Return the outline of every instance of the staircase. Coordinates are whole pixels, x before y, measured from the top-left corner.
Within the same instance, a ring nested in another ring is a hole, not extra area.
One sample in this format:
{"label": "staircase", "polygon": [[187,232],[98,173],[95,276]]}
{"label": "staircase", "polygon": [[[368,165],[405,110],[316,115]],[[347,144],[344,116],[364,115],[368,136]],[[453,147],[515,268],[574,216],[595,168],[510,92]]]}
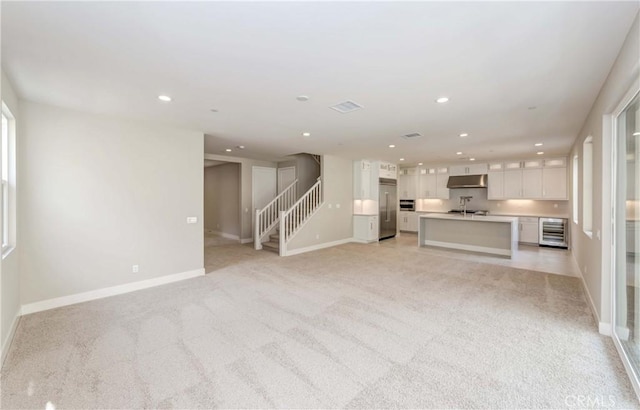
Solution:
{"label": "staircase", "polygon": [[262,241],[272,230],[278,226],[280,214],[283,211],[291,208],[296,201],[297,197],[297,189],[298,179],[296,179],[261,210],[256,210],[254,233],[254,248],[258,250],[262,249]]}
{"label": "staircase", "polygon": [[[279,203],[283,204],[287,201],[278,199],[282,193],[263,209],[256,211],[256,220],[254,242],[254,248],[257,250],[264,249],[276,252],[283,257],[286,253],[286,245],[293,237],[306,223],[309,219],[323,203],[322,186],[322,182],[319,177],[317,182],[298,200],[286,210],[280,210],[276,219],[272,218],[274,208],[278,208],[273,203]],[[267,237],[267,233],[270,240],[262,242],[263,239]],[[276,233],[270,233],[275,228]]]}
{"label": "staircase", "polygon": [[264,242],[261,244],[263,249],[279,253],[280,245],[280,239],[279,228],[275,228],[277,230],[275,234],[270,234],[269,237],[269,241]]}

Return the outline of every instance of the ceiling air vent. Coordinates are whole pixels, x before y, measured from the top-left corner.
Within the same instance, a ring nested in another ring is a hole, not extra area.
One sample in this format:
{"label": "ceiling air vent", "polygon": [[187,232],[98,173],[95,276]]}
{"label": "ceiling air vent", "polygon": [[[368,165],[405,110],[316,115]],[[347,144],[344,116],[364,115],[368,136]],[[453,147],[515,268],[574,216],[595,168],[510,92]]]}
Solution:
{"label": "ceiling air vent", "polygon": [[337,111],[341,113],[347,113],[363,108],[362,106],[352,101],[344,101],[344,102],[337,104],[333,106],[329,107],[330,108]]}
{"label": "ceiling air vent", "polygon": [[401,137],[407,140],[411,140],[416,139],[422,137],[422,135],[421,134],[416,132],[417,133],[412,133],[404,135]]}

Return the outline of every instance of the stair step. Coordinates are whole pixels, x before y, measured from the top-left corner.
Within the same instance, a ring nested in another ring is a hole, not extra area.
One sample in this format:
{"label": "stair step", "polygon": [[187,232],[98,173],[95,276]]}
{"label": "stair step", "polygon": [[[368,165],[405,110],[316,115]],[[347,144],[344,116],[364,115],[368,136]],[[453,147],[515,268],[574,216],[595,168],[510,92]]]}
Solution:
{"label": "stair step", "polygon": [[277,234],[271,234],[269,237],[271,241],[279,242],[280,235],[278,234],[280,233],[275,233]]}
{"label": "stair step", "polygon": [[279,253],[279,242],[269,241],[267,242],[263,242],[262,245],[263,249],[269,250],[274,252]]}

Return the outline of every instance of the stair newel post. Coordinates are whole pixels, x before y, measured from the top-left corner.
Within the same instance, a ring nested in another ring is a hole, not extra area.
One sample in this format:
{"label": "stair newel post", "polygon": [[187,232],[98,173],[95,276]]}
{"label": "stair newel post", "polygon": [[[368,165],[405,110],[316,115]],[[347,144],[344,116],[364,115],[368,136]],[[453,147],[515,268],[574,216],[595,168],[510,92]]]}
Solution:
{"label": "stair newel post", "polygon": [[254,249],[257,250],[261,250],[262,248],[261,242],[260,239],[260,210],[256,208],[255,212],[254,231]]}
{"label": "stair newel post", "polygon": [[285,211],[280,211],[279,226],[279,255],[284,257],[286,253],[285,249],[286,243],[285,238],[287,237],[287,233],[285,220],[287,219],[285,216]]}

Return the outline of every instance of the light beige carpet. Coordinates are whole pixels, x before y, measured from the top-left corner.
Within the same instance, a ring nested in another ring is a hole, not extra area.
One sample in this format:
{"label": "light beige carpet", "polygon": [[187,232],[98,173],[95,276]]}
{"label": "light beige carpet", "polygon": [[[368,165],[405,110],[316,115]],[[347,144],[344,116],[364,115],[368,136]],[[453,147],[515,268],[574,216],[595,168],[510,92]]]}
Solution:
{"label": "light beige carpet", "polygon": [[206,253],[207,276],[165,286],[23,317],[2,373],[1,408],[44,408],[49,401],[57,408],[517,408],[576,408],[579,398],[589,398],[600,407],[633,408],[639,407],[611,340],[598,334],[578,279],[434,255],[415,246],[396,241],[375,245],[350,244],[288,258],[238,245],[209,248]]}

